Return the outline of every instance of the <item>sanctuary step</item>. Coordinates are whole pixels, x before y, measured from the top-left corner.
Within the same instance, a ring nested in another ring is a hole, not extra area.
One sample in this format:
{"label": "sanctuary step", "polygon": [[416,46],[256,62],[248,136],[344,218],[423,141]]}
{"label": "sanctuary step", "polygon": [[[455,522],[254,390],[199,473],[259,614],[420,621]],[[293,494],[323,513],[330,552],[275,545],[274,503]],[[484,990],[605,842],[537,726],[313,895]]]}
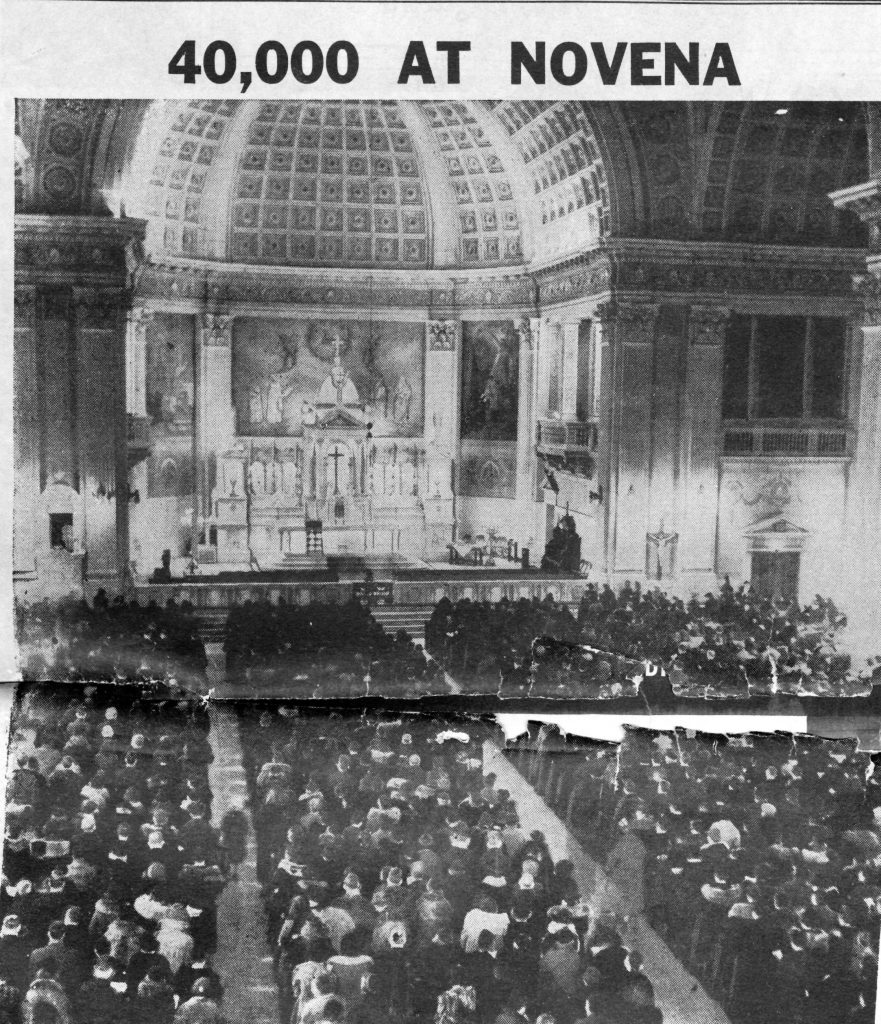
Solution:
{"label": "sanctuary step", "polygon": [[285,552],[279,565],[285,569],[304,570],[325,570],[328,566],[328,559],[323,553],[311,553],[307,554],[290,552]]}
{"label": "sanctuary step", "polygon": [[431,615],[432,610],[431,606],[419,607],[404,607],[400,608],[379,606],[372,609],[374,617],[382,626],[387,633],[394,635],[400,630],[406,631],[415,641],[424,642],[425,636],[425,625]]}

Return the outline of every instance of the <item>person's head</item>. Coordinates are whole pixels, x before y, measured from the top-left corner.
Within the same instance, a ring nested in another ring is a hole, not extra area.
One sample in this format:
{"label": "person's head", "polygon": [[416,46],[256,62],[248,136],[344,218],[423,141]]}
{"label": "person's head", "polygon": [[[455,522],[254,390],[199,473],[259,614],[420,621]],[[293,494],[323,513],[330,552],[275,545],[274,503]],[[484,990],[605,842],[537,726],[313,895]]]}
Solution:
{"label": "person's head", "polygon": [[312,985],[314,994],[318,996],[333,995],[338,989],[337,979],[331,972],[327,971],[317,975],[314,979]]}
{"label": "person's head", "polygon": [[58,920],[52,922],[49,927],[47,932],[48,938],[50,942],[58,942],[63,939],[65,931],[65,926],[63,921]]}
{"label": "person's head", "polygon": [[627,1002],[640,1007],[649,1007],[654,1006],[654,994],[651,983],[646,978],[640,978],[635,980],[632,984],[628,986],[626,993]]}
{"label": "person's head", "polygon": [[343,1002],[335,997],[331,997],[325,1004],[322,1010],[322,1020],[333,1024],[342,1021],[345,1009]]}

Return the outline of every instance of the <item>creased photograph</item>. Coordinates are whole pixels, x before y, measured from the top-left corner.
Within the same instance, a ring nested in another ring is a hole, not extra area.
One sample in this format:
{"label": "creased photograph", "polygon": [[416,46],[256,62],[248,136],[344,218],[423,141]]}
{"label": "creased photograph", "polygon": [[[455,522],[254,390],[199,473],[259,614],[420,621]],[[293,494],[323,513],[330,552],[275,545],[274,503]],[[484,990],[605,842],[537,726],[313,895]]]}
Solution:
{"label": "creased photograph", "polygon": [[178,702],[120,686],[85,687],[70,684],[21,686],[11,724],[0,915],[0,1007],[7,1022],[198,1024],[250,1020],[264,1024],[581,1024],[816,1024],[873,1022],[878,961],[881,801],[871,759],[849,743],[769,734],[727,738],[632,729],[620,745],[573,738],[537,724],[511,744],[492,720],[458,715],[372,714],[260,702]]}

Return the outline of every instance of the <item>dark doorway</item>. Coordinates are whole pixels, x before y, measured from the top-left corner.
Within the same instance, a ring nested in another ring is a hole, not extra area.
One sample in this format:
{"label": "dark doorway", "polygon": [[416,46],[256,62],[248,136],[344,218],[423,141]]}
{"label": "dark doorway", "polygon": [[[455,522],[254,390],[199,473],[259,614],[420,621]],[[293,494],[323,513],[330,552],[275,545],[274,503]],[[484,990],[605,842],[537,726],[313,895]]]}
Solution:
{"label": "dark doorway", "polygon": [[800,552],[756,552],[752,554],[751,585],[758,594],[777,600],[798,601],[800,558]]}

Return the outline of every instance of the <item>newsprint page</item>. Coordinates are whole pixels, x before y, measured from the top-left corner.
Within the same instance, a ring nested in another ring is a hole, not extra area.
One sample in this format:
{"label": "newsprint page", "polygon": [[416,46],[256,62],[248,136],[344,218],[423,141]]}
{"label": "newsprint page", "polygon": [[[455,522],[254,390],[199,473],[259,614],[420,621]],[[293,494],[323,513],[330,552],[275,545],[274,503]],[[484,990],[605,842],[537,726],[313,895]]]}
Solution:
{"label": "newsprint page", "polygon": [[873,3],[587,2],[400,0],[0,0],[0,765],[0,1024],[877,1024],[881,882],[881,5]]}

